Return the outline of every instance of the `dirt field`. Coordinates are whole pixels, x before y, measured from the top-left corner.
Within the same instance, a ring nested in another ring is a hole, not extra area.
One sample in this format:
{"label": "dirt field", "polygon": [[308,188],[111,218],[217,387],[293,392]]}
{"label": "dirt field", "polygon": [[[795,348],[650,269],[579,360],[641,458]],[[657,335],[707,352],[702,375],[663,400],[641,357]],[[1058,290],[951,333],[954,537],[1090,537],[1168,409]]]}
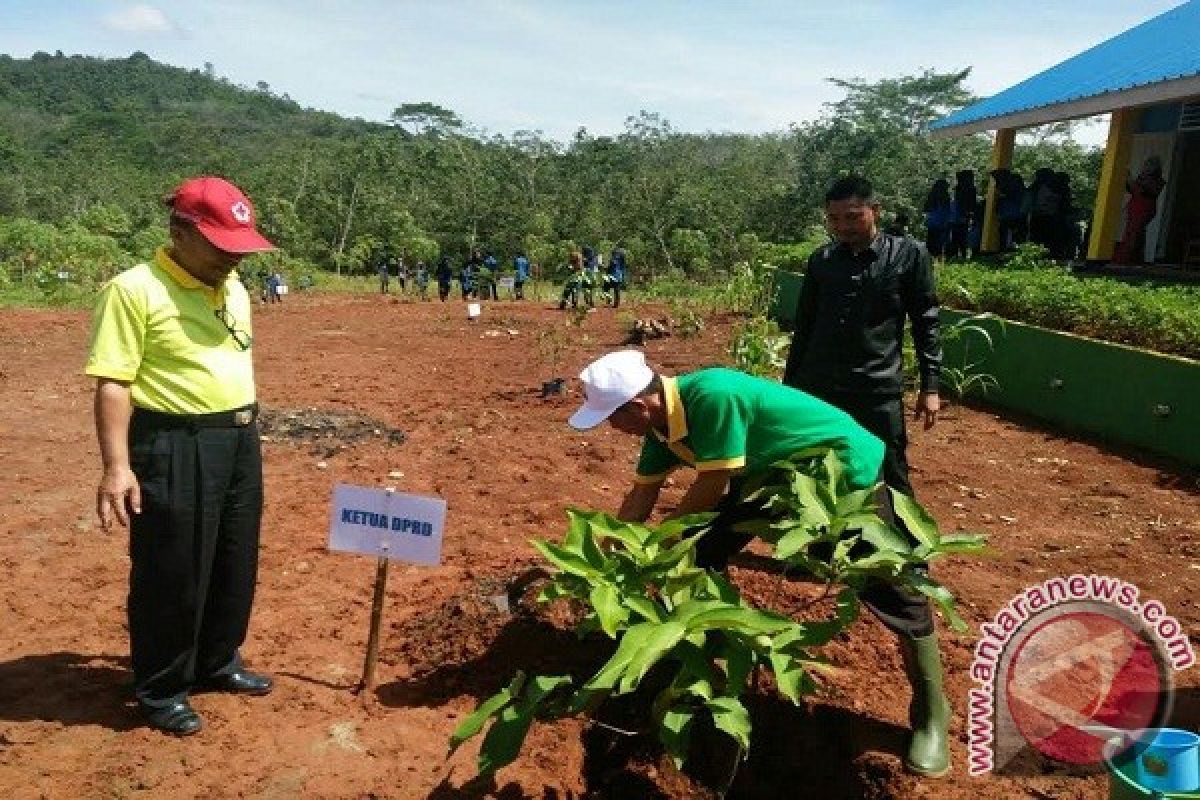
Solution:
{"label": "dirt field", "polygon": [[[140,726],[130,701],[124,607],[128,564],[125,536],[97,529],[92,500],[99,466],[91,425],[91,385],[82,375],[88,315],[74,312],[0,311],[0,701],[0,791],[7,798],[243,797],[252,798],[679,798],[704,796],[702,790],[658,761],[653,747],[574,720],[535,728],[520,761],[499,773],[493,786],[469,786],[475,748],[445,760],[447,735],[477,700],[507,682],[516,667],[538,668],[586,656],[569,635],[532,617],[501,612],[489,598],[533,559],[529,536],[560,536],[566,505],[615,508],[631,469],[637,443],[605,429],[581,436],[564,425],[578,397],[539,398],[542,380],[575,374],[588,359],[622,343],[622,321],[607,309],[571,329],[557,312],[534,303],[490,305],[482,322],[467,323],[462,304],[406,304],[377,297],[310,296],[256,311],[255,343],[261,403],[286,422],[289,413],[366,415],[331,436],[288,439],[286,425],[268,434],[265,451],[268,496],[257,602],[246,654],[250,666],[276,674],[279,686],[269,698],[194,697],[207,728],[198,736],[176,741]],[[933,432],[913,432],[914,486],[945,527],[988,531],[997,553],[992,559],[941,563],[935,573],[956,593],[972,626],[990,619],[1022,587],[1059,574],[1104,573],[1135,582],[1179,619],[1195,641],[1200,608],[1194,589],[1200,566],[1200,502],[1195,477],[971,409],[953,407]],[[899,762],[908,695],[893,641],[873,619],[865,618],[825,653],[840,668],[817,698],[796,710],[764,690],[751,699],[756,745],[730,797],[1085,798],[1106,796],[1103,776],[967,777],[964,718],[974,636],[943,635],[955,721],[955,774],[941,781],[921,781],[904,774]],[[443,566],[392,568],[377,691],[355,697],[368,623],[374,561],[325,551],[331,488],[337,481],[440,494],[450,504]],[[723,361],[730,321],[717,319],[698,338],[652,341],[645,347],[653,363],[669,373]],[[815,591],[749,567],[732,572],[750,599],[787,611]],[[1197,669],[1179,675],[1178,723],[1197,728]],[[566,343],[560,366],[546,364],[546,331],[558,326]]]}

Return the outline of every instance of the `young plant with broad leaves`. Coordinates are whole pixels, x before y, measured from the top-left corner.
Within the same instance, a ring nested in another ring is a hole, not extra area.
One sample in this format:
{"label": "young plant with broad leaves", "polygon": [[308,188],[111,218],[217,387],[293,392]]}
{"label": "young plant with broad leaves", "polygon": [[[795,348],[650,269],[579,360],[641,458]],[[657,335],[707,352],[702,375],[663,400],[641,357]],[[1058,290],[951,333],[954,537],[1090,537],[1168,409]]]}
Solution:
{"label": "young plant with broad leaves", "polygon": [[713,527],[715,513],[682,517],[655,527],[620,521],[602,512],[569,511],[570,525],[563,543],[534,540],[537,551],[558,570],[538,599],[544,602],[570,598],[587,610],[578,626],[579,635],[604,635],[616,641],[615,651],[592,677],[578,686],[572,676],[516,676],[510,685],[485,701],[451,734],[450,753],[486,728],[478,761],[479,773],[489,773],[515,760],[533,721],[592,713],[606,698],[633,693],[656,665],[671,670],[669,683],[656,696],[650,709],[659,741],[678,766],[684,762],[697,718],[707,714],[716,728],[734,738],[743,756],[750,746],[751,719],[741,699],[756,668],[770,669],[781,694],[795,703],[816,689],[810,671],[823,663],[810,650],[828,642],[857,618],[859,593],[873,580],[886,580],[931,597],[955,629],[966,630],[949,591],[929,577],[923,566],[931,559],[954,553],[977,553],[983,548],[980,536],[940,534],[931,516],[912,498],[893,492],[894,511],[906,530],[881,518],[875,505],[877,488],[851,489],[840,460],[830,451],[811,451],[779,463],[743,485],[737,530],[757,535],[773,545],[777,558],[841,589],[829,619],[807,623],[749,606],[723,575],[695,566],[694,537]]}
{"label": "young plant with broad leaves", "polygon": [[659,740],[678,766],[684,763],[696,717],[706,715],[745,752],[750,746],[751,721],[741,699],[752,671],[761,666],[773,671],[780,692],[794,702],[816,688],[807,670],[821,662],[808,649],[826,643],[857,616],[857,601],[849,589],[839,599],[835,618],[806,624],[750,607],[724,577],[695,565],[693,533],[710,523],[712,514],[683,517],[654,527],[620,521],[604,513],[571,510],[569,531],[561,544],[535,540],[534,546],[558,571],[538,599],[544,602],[570,597],[588,609],[577,629],[581,635],[601,633],[617,641],[616,650],[592,677],[578,686],[570,676],[516,676],[510,685],[482,703],[451,735],[450,753],[490,724],[482,743],[477,766],[482,775],[514,761],[533,721],[591,713],[608,697],[633,693],[657,664],[673,671],[668,685],[656,695],[651,711]]}
{"label": "young plant with broad leaves", "polygon": [[[740,487],[743,508],[749,509],[733,529],[753,534],[773,545],[775,558],[832,584],[841,584],[859,592],[870,582],[881,580],[925,595],[935,603],[953,629],[962,632],[967,627],[955,611],[953,595],[928,575],[925,565],[938,558],[954,554],[978,554],[984,551],[984,538],[977,534],[942,534],[932,516],[912,497],[887,487],[852,488],[848,485],[844,466],[833,450],[813,449],[776,463]],[[889,492],[894,511],[894,521],[887,521],[878,511],[879,492]]]}

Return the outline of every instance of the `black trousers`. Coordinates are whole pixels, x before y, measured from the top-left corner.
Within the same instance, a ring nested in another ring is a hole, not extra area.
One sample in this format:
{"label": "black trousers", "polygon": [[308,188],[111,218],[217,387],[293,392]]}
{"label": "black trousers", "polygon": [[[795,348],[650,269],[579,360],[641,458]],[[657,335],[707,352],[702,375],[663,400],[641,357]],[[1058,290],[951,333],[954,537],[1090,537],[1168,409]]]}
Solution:
{"label": "black trousers", "polygon": [[130,544],[131,569],[128,614],[136,697],[145,705],[163,707],[183,700],[195,681],[241,669],[239,649],[245,639],[255,590],[263,490],[259,433],[255,423],[240,427],[194,428],[135,410],[129,431],[131,464],[141,488],[142,511],[131,519]]}
{"label": "black trousers", "polygon": [[841,392],[810,387],[800,387],[806,392],[836,407],[850,415],[856,422],[883,442],[886,449],[882,467],[883,479],[887,485],[905,494],[914,495],[909,477],[909,467],[906,456],[907,441],[906,424],[906,414],[902,395],[876,394]]}
{"label": "black trousers", "polygon": [[[886,581],[873,581],[860,592],[859,597],[885,627],[897,635],[920,638],[932,634],[934,630],[933,614],[928,599],[922,594],[906,590]],[[735,524],[760,516],[761,509],[740,503],[736,499],[740,491],[735,483],[717,509],[718,516],[707,533],[698,540],[695,549],[698,566],[719,570],[725,569],[731,557],[745,548],[752,540],[754,536],[732,530]],[[890,493],[882,486],[876,497],[879,517],[895,525],[895,517]]]}

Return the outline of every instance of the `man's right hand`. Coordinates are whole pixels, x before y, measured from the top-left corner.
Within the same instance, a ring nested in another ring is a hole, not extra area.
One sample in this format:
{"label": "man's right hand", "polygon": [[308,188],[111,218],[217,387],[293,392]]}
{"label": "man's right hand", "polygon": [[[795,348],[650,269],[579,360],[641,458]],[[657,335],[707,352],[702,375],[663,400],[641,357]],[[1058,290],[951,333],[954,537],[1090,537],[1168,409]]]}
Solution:
{"label": "man's right hand", "polygon": [[140,486],[134,473],[129,466],[105,469],[97,493],[97,511],[103,530],[110,530],[114,518],[123,526],[128,527],[130,514],[140,514],[141,510]]}

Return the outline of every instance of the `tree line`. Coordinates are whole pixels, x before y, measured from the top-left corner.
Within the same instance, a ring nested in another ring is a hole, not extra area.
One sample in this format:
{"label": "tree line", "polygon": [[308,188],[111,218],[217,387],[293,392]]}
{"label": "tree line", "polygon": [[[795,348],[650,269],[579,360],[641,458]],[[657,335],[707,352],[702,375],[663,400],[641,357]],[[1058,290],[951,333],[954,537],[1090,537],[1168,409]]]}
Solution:
{"label": "tree line", "polygon": [[[284,249],[284,257],[343,272],[368,272],[382,250],[431,261],[443,253],[457,259],[476,246],[503,256],[521,251],[551,269],[584,243],[603,251],[624,247],[635,275],[673,269],[698,278],[752,256],[766,243],[796,243],[820,237],[822,195],[830,180],[852,170],[868,175],[881,191],[886,208],[917,218],[931,181],[960,169],[986,170],[991,145],[986,134],[934,142],[922,132],[928,122],[975,99],[963,85],[970,71],[931,72],[873,82],[833,79],[845,94],[819,117],[770,134],[681,133],[659,114],[645,110],[629,117],[620,133],[602,136],[581,128],[565,143],[531,130],[498,135],[472,125],[453,111],[427,101],[400,102],[386,124],[307,109],[267,86],[239,87],[216,75],[212,67],[194,71],[161,64],[140,53],[116,60],[38,53],[28,60],[0,56],[0,259],[9,280],[46,266],[31,261],[27,242],[40,236],[83,237],[89,252],[106,251],[144,258],[163,237],[161,197],[182,178],[199,173],[224,174],[254,198],[264,230]],[[1045,165],[1071,174],[1079,206],[1092,205],[1101,156],[1049,131],[1018,147],[1016,169],[1028,173]]]}

